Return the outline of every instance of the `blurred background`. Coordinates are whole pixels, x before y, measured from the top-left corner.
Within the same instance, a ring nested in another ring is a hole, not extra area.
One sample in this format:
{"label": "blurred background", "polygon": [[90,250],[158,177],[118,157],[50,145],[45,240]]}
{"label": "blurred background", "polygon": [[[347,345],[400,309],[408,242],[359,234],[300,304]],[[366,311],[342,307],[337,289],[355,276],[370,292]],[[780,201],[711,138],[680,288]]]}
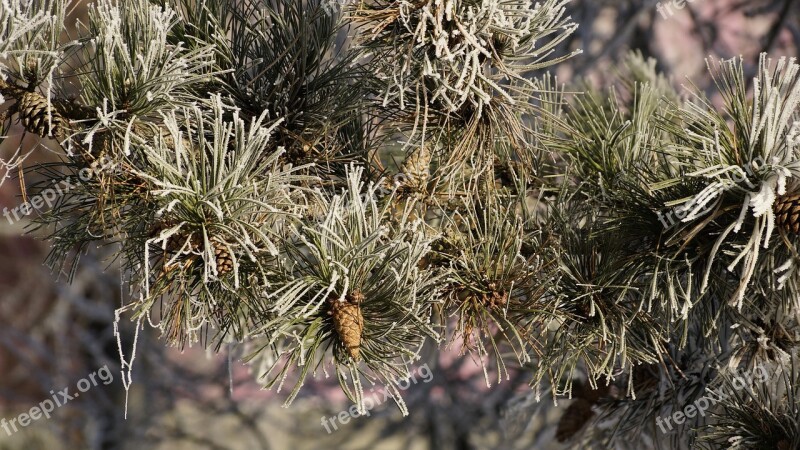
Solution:
{"label": "blurred background", "polygon": [[[422,362],[432,370],[430,382],[419,381],[403,392],[411,415],[403,418],[391,401],[375,406],[369,418],[353,418],[328,434],[320,419],[337,415],[349,406],[333,379],[310,382],[290,408],[282,406],[287,394],[263,391],[248,369],[223,347],[218,354],[201,348],[169,348],[147,324],[136,333],[135,325],[124,319],[119,324],[119,340],[127,361],[137,340],[130,390],[125,394],[113,310],[123,304],[126,291],[109,248],[94,248],[82,259],[72,283],[66,283],[67,273],[54,273],[42,265],[49,250],[41,235],[26,233],[28,220],[12,221],[0,216],[0,418],[10,420],[67,387],[74,393],[78,381],[107,366],[114,378],[108,385],[101,383],[51,413],[10,435],[0,427],[0,449],[288,449],[557,449],[556,425],[570,401],[560,401],[556,407],[546,394],[538,403],[525,373],[511,373],[511,379],[487,389],[481,368],[467,358],[459,358],[458,350],[427,354]],[[797,57],[800,40],[800,2],[789,0],[577,0],[570,3],[571,15],[581,26],[566,46],[583,49],[583,54],[556,68],[560,82],[571,83],[581,78],[603,87],[616,64],[631,49],[656,59],[658,69],[667,74],[676,86],[693,84],[711,93],[705,58],[743,56],[746,73],[754,74],[760,51],[775,56]],[[54,144],[14,130],[0,149],[2,162],[15,153],[37,147],[24,165],[51,160],[57,156],[46,149]],[[17,170],[0,165],[0,177],[7,177],[0,190],[0,210],[19,206],[25,183],[35,182],[35,176],[26,174],[22,183]],[[85,14],[85,6],[77,2],[68,24]]]}

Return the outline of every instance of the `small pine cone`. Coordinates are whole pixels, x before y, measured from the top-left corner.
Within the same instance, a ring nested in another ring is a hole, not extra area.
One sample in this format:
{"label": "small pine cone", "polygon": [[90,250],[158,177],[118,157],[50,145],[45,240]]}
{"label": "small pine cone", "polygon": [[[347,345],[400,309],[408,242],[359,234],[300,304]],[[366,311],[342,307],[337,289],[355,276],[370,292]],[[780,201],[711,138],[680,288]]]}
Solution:
{"label": "small pine cone", "polygon": [[226,245],[219,240],[212,238],[212,242],[218,275],[223,276],[229,273],[233,270],[233,261]]}
{"label": "small pine cone", "polygon": [[360,306],[364,295],[357,291],[346,297],[345,301],[340,301],[335,297],[330,298],[330,315],[332,316],[335,330],[341,342],[347,350],[348,354],[355,360],[358,361],[360,357],[360,349],[364,325],[364,321]]}
{"label": "small pine cone", "polygon": [[190,242],[186,249],[185,247],[188,235],[182,231],[173,235],[168,239],[166,247],[166,252],[171,255],[174,254],[183,249],[184,252],[188,251],[193,251],[197,250],[198,246],[194,239]]}
{"label": "small pine cone", "polygon": [[401,171],[407,178],[405,184],[412,189],[417,190],[423,190],[427,183],[430,173],[431,153],[426,146],[421,146],[416,149],[406,158],[401,167]]}
{"label": "small pine cone", "polygon": [[36,92],[26,92],[18,98],[18,106],[19,116],[24,127],[29,131],[43,137],[54,135],[63,124],[63,120],[59,113],[48,102],[47,98]]}
{"label": "small pine cone", "polygon": [[38,70],[38,63],[37,59],[32,57],[28,57],[25,63],[22,68],[22,74],[24,79],[30,84],[35,84],[37,80]]}
{"label": "small pine cone", "polygon": [[780,227],[784,228],[787,232],[800,233],[800,194],[793,194],[779,197],[774,204],[774,211],[776,218],[776,222]]}
{"label": "small pine cone", "polygon": [[508,294],[504,291],[499,291],[492,289],[489,293],[485,293],[481,294],[481,298],[484,305],[489,308],[500,307],[504,307],[507,302],[508,298]]}

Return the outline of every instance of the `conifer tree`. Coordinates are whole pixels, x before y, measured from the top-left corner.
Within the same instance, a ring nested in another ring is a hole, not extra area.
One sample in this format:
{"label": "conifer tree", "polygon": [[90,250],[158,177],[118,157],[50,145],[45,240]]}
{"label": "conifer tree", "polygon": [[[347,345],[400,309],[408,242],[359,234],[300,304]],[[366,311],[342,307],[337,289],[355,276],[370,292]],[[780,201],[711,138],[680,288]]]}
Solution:
{"label": "conifer tree", "polygon": [[28,196],[43,194],[56,182],[73,184],[37,216],[36,231],[51,243],[50,267],[71,272],[89,245],[115,245],[130,298],[117,315],[159,328],[167,345],[239,346],[262,384],[279,390],[288,383],[287,405],[300,393],[308,378],[335,375],[348,398],[364,413],[364,388],[384,384],[404,414],[409,413],[395,384],[418,364],[424,348],[456,349],[483,365],[487,386],[506,381],[510,370],[526,372],[536,396],[568,402],[556,438],[582,448],[635,447],[800,448],[797,367],[800,216],[800,66],[793,60],[762,55],[755,78],[747,79],[740,59],[707,62],[723,104],[720,109],[701,90],[677,91],[648,59],[632,52],[608,90],[577,81],[568,89],[543,71],[580,52],[558,53],[578,25],[566,14],[567,0],[369,0],[335,5],[328,0],[94,0],[76,36],[64,36],[68,0],[0,0],[0,96],[4,139],[14,139],[12,125],[42,138],[42,147],[57,148],[60,163],[26,167],[24,154],[4,164],[46,174],[46,181],[29,187]]}

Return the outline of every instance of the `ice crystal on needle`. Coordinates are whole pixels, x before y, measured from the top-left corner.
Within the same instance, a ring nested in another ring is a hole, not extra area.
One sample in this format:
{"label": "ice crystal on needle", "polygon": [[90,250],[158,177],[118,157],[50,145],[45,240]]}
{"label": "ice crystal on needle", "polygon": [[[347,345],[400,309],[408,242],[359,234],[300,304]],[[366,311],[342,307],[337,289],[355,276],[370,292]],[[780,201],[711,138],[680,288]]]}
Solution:
{"label": "ice crystal on needle", "polygon": [[455,113],[467,104],[479,112],[495,97],[501,96],[512,102],[514,90],[508,83],[513,80],[529,83],[523,76],[526,72],[548,67],[572,56],[577,52],[550,59],[553,49],[578,27],[564,13],[566,0],[549,0],[542,4],[521,0],[442,0],[410,1],[402,0],[389,3],[373,2],[354,11],[355,18],[364,24],[362,39],[364,44],[385,55],[382,74],[386,82],[384,102],[397,101],[403,107],[419,96],[420,88],[424,88],[427,100],[441,110]]}

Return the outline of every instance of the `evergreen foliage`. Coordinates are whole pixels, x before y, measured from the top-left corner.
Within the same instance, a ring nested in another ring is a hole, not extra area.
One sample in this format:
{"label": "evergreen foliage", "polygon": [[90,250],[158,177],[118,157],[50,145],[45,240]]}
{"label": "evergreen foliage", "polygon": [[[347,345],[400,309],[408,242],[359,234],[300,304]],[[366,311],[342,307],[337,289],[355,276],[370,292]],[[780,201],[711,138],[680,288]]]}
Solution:
{"label": "evergreen foliage", "polygon": [[[308,376],[336,375],[345,393],[363,412],[365,386],[387,385],[404,415],[408,412],[393,381],[408,375],[424,348],[454,345],[483,365],[487,384],[504,381],[514,369],[529,373],[533,390],[574,399],[559,427],[558,438],[586,448],[654,442],[677,448],[686,445],[744,448],[798,448],[797,368],[800,218],[800,66],[793,60],[762,55],[754,80],[747,80],[740,60],[708,61],[723,107],[698,90],[676,91],[650,60],[631,53],[609,90],[576,81],[568,95],[553,77],[533,75],[578,53],[555,54],[577,25],[565,13],[565,0],[362,1],[336,8],[320,0],[95,0],[77,37],[62,38],[67,0],[0,0],[0,89],[4,138],[15,123],[60,147],[61,163],[30,167],[48,176],[32,193],[67,180],[81,180],[38,217],[38,226],[53,242],[49,263],[57,271],[91,245],[116,244],[131,296],[119,312],[150,321],[171,345],[239,345],[267,388],[293,384],[286,404],[298,396]],[[659,421],[709,395],[709,388],[736,393],[670,431],[659,430]],[[759,367],[777,382],[749,381],[745,389],[735,388],[734,375]]]}

